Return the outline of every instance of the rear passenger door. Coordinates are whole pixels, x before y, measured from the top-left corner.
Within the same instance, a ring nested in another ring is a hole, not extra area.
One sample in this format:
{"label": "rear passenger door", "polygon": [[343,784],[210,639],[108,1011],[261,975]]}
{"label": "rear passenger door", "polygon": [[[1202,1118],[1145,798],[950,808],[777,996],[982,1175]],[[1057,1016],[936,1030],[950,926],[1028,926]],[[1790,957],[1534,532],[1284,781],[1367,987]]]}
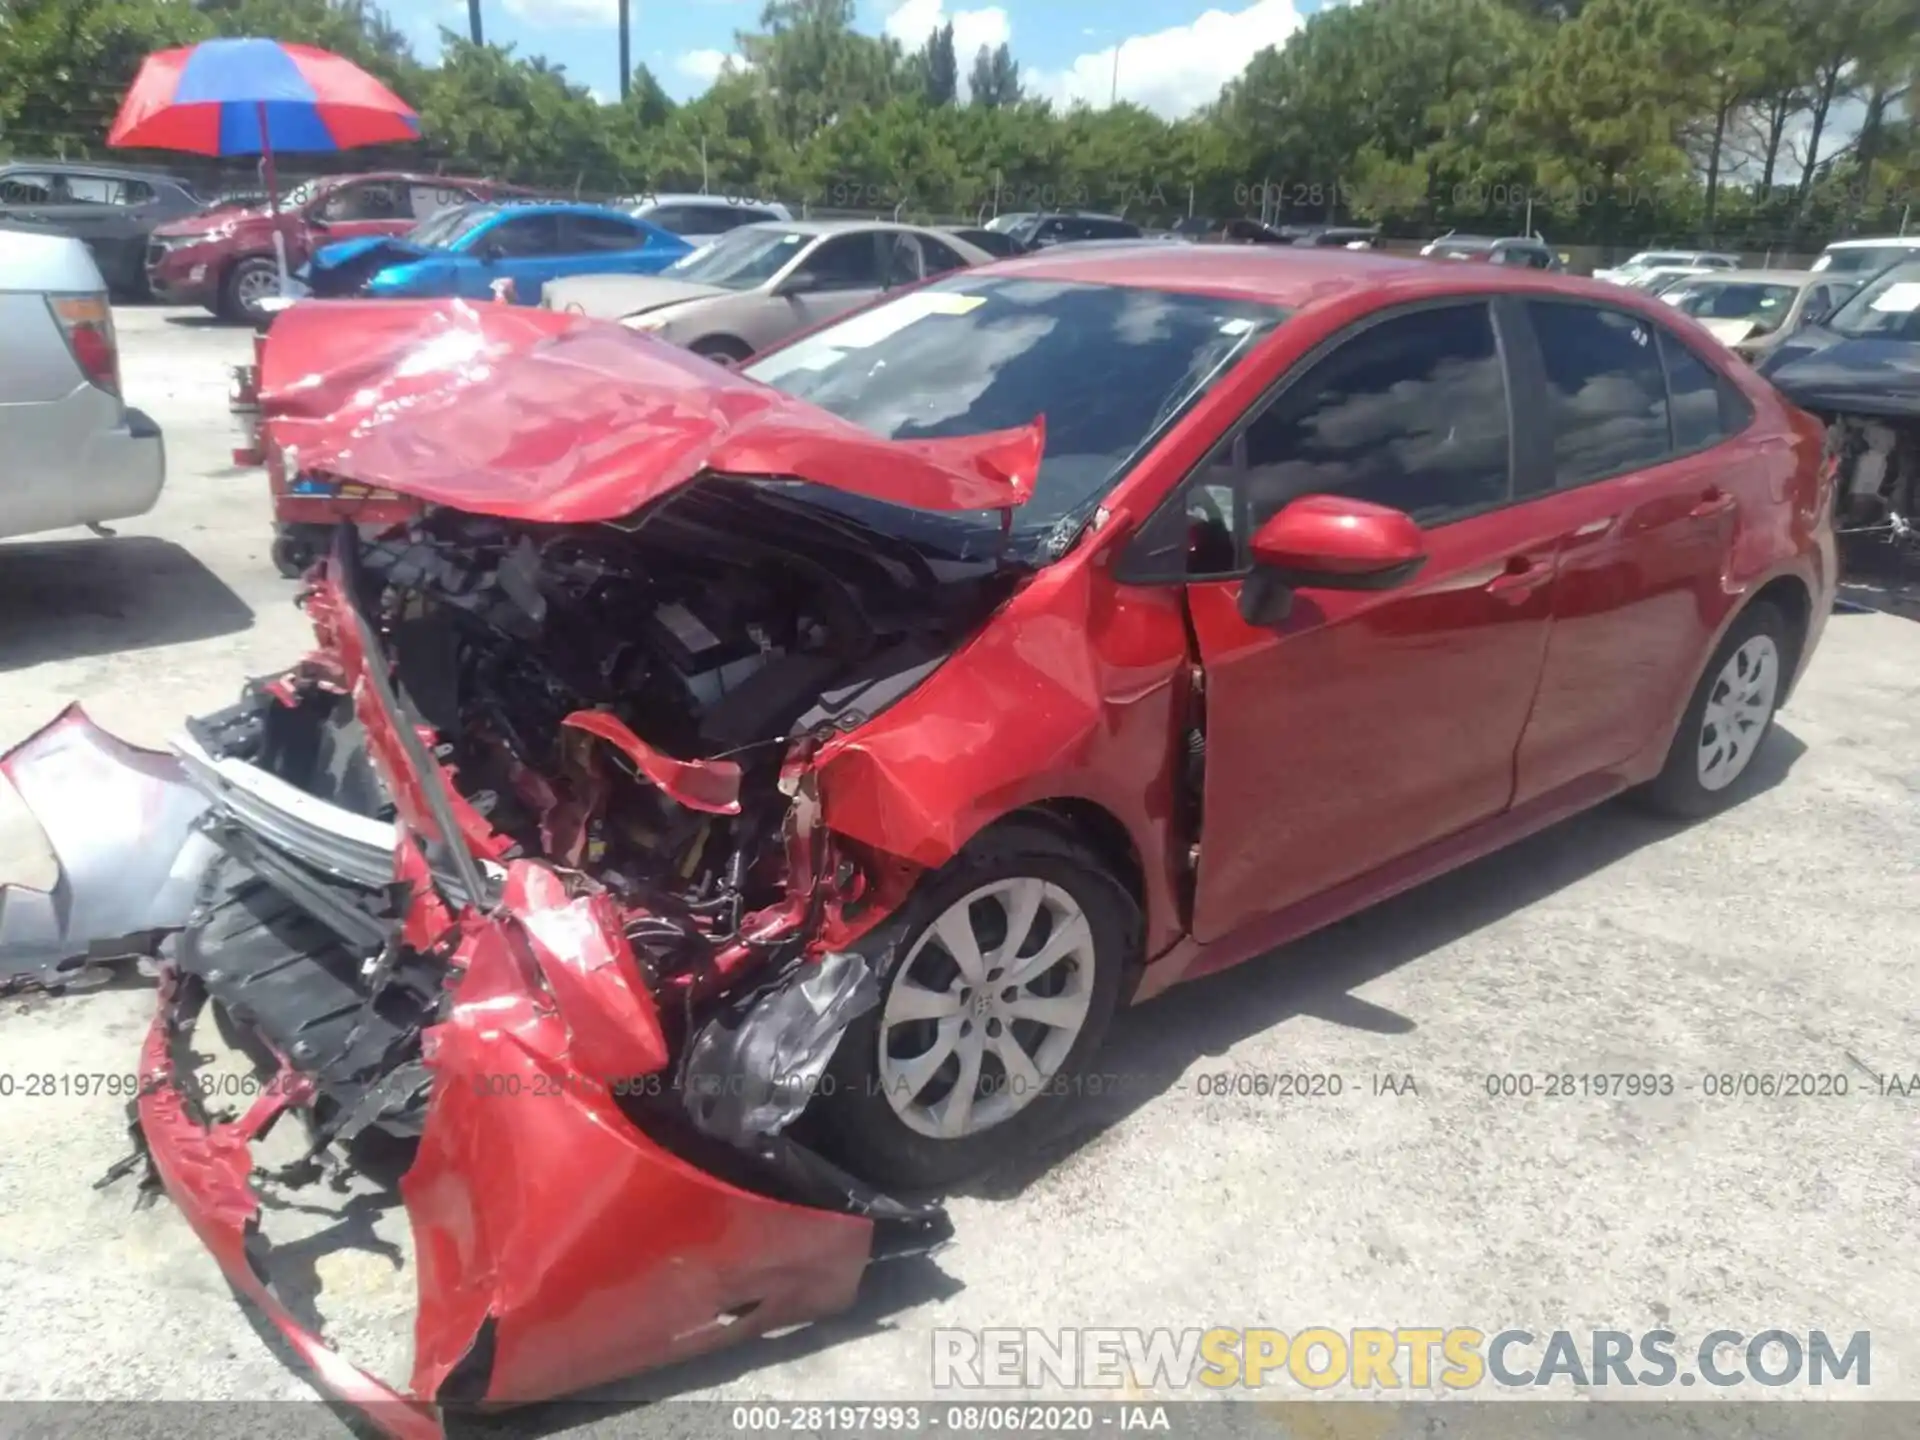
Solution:
{"label": "rear passenger door", "polygon": [[1532,509],[1552,521],[1557,551],[1552,623],[1539,691],[1516,759],[1516,805],[1580,778],[1621,766],[1650,746],[1661,745],[1731,602],[1721,583],[1742,506],[1765,481],[1761,457],[1737,438],[1751,417],[1739,392],[1675,334],[1628,311],[1582,300],[1507,301],[1528,323],[1515,325],[1517,412],[1524,417],[1521,483],[1541,495]]}

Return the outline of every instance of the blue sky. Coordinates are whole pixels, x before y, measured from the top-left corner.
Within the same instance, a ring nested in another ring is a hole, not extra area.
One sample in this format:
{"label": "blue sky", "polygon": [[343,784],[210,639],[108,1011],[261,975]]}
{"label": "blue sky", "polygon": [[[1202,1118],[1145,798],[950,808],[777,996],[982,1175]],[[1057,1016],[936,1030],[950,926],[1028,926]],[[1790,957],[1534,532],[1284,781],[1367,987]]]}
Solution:
{"label": "blue sky", "polygon": [[[953,21],[963,80],[977,46],[1008,41],[1031,89],[1063,103],[1078,98],[1105,105],[1113,87],[1117,43],[1119,95],[1173,117],[1210,100],[1259,48],[1283,41],[1323,0],[1224,0],[1216,5],[1179,0],[859,0],[860,27],[871,33],[892,33],[914,49],[937,24]],[[617,0],[483,0],[483,23],[488,41],[514,44],[521,54],[543,54],[606,98],[618,94]],[[647,64],[674,98],[687,99],[701,92],[733,47],[734,32],[754,27],[761,0],[632,0],[634,64]],[[466,0],[386,0],[392,16],[408,31],[423,59],[437,55],[437,29],[443,25],[465,32]]]}

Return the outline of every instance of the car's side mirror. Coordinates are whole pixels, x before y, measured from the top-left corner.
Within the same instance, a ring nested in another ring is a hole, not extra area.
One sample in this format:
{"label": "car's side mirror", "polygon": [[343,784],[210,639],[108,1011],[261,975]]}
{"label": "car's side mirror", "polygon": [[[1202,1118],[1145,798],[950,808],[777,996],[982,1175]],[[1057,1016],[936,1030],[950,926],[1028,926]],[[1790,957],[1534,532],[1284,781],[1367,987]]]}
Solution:
{"label": "car's side mirror", "polygon": [[1409,515],[1390,507],[1339,495],[1308,495],[1295,500],[1267,519],[1253,535],[1250,546],[1253,569],[1241,586],[1241,616],[1251,625],[1270,625],[1287,617],[1295,589],[1378,590],[1396,587],[1415,575],[1426,559],[1423,533]]}
{"label": "car's side mirror", "polygon": [[1819,304],[1809,304],[1801,313],[1795,328],[1822,325],[1830,318],[1833,312],[1833,307]]}
{"label": "car's side mirror", "polygon": [[479,258],[485,263],[491,264],[505,258],[506,251],[499,241],[490,240],[482,243],[479,249]]}
{"label": "car's side mirror", "polygon": [[773,292],[776,297],[785,298],[815,292],[821,288],[819,279],[816,275],[805,272],[796,272],[779,283]]}

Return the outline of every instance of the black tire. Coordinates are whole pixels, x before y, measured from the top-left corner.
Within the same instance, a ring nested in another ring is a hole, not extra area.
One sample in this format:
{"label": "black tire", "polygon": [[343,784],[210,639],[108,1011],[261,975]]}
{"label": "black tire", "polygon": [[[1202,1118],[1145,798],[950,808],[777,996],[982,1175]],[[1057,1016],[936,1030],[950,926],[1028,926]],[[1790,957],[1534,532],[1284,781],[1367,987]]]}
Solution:
{"label": "black tire", "polygon": [[[881,1003],[849,1025],[804,1122],[803,1137],[855,1175],[903,1196],[943,1189],[1037,1145],[1087,1088],[1080,1082],[1096,1056],[1118,1000],[1122,978],[1141,944],[1140,913],[1133,897],[1096,854],[1065,831],[1040,822],[1013,821],[993,828],[919,885],[899,911],[861,941],[860,950],[880,968]],[[939,1139],[912,1129],[897,1113],[880,1083],[881,1014],[919,935],[963,896],[995,881],[1026,877],[1059,886],[1087,918],[1093,956],[1090,999],[1084,1021],[1060,1065],[1023,1105],[1004,1120],[957,1139]]]}
{"label": "black tire", "polygon": [[222,318],[234,323],[257,324],[262,316],[248,307],[241,295],[241,289],[264,272],[278,282],[277,266],[272,259],[256,256],[240,260],[230,268],[222,282],[218,312]]}
{"label": "black tire", "polygon": [[293,530],[284,530],[276,534],[270,552],[271,558],[279,574],[286,578],[295,579],[302,577],[318,558],[318,547],[309,537]]}
{"label": "black tire", "polygon": [[[1644,807],[1686,820],[1706,817],[1736,803],[1752,789],[1753,761],[1769,732],[1795,663],[1795,644],[1783,612],[1769,602],[1757,602],[1748,606],[1735,620],[1712,655],[1678,725],[1661,774],[1634,793]],[[1700,776],[1698,760],[1707,706],[1724,682],[1723,673],[1734,655],[1756,637],[1771,639],[1777,673],[1773,696],[1762,721],[1735,742],[1746,744],[1746,756],[1737,775],[1720,789],[1709,789]]]}
{"label": "black tire", "polygon": [[743,342],[728,336],[709,336],[694,342],[688,348],[694,353],[717,363],[732,365],[737,365],[751,358],[753,351]]}

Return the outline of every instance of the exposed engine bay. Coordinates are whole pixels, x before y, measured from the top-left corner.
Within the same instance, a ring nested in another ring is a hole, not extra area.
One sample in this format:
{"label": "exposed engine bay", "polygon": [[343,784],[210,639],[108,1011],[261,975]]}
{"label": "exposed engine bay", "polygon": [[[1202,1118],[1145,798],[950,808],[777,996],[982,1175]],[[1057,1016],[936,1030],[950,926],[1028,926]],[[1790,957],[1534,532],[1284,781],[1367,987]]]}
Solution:
{"label": "exposed engine bay", "polygon": [[1841,535],[1876,536],[1892,542],[1914,542],[1916,516],[1920,514],[1920,426],[1894,420],[1843,415],[1830,420],[1828,432],[1828,454],[1838,460],[1835,527]]}
{"label": "exposed engine bay", "polygon": [[[472,819],[461,827],[481,860],[496,870],[522,858],[544,861],[613,902],[676,1053],[719,995],[818,940],[825,913],[821,895],[805,915],[781,913],[792,897],[798,764],[824,739],[857,725],[911,688],[985,618],[1011,588],[1012,574],[992,560],[949,562],[743,482],[711,481],[674,497],[631,524],[537,526],[442,510],[359,548],[356,602],[390,660],[399,705],[425,732]],[[392,896],[290,863],[234,816],[216,816],[209,831],[221,848],[328,924],[377,995],[351,1044],[306,1043],[341,1112],[366,1099],[374,1051],[383,1077],[436,1011],[443,966],[416,946],[394,946]],[[332,806],[390,824],[396,809],[377,776],[352,699],[323,664],[312,663],[252,686],[239,706],[188,724],[208,759],[246,764]],[[271,1003],[243,1006],[274,1049],[300,1057],[308,1003],[278,1020]],[[427,1092],[388,1086],[372,1122],[399,1135],[417,1134]],[[842,855],[843,894],[857,898],[869,881]]]}

